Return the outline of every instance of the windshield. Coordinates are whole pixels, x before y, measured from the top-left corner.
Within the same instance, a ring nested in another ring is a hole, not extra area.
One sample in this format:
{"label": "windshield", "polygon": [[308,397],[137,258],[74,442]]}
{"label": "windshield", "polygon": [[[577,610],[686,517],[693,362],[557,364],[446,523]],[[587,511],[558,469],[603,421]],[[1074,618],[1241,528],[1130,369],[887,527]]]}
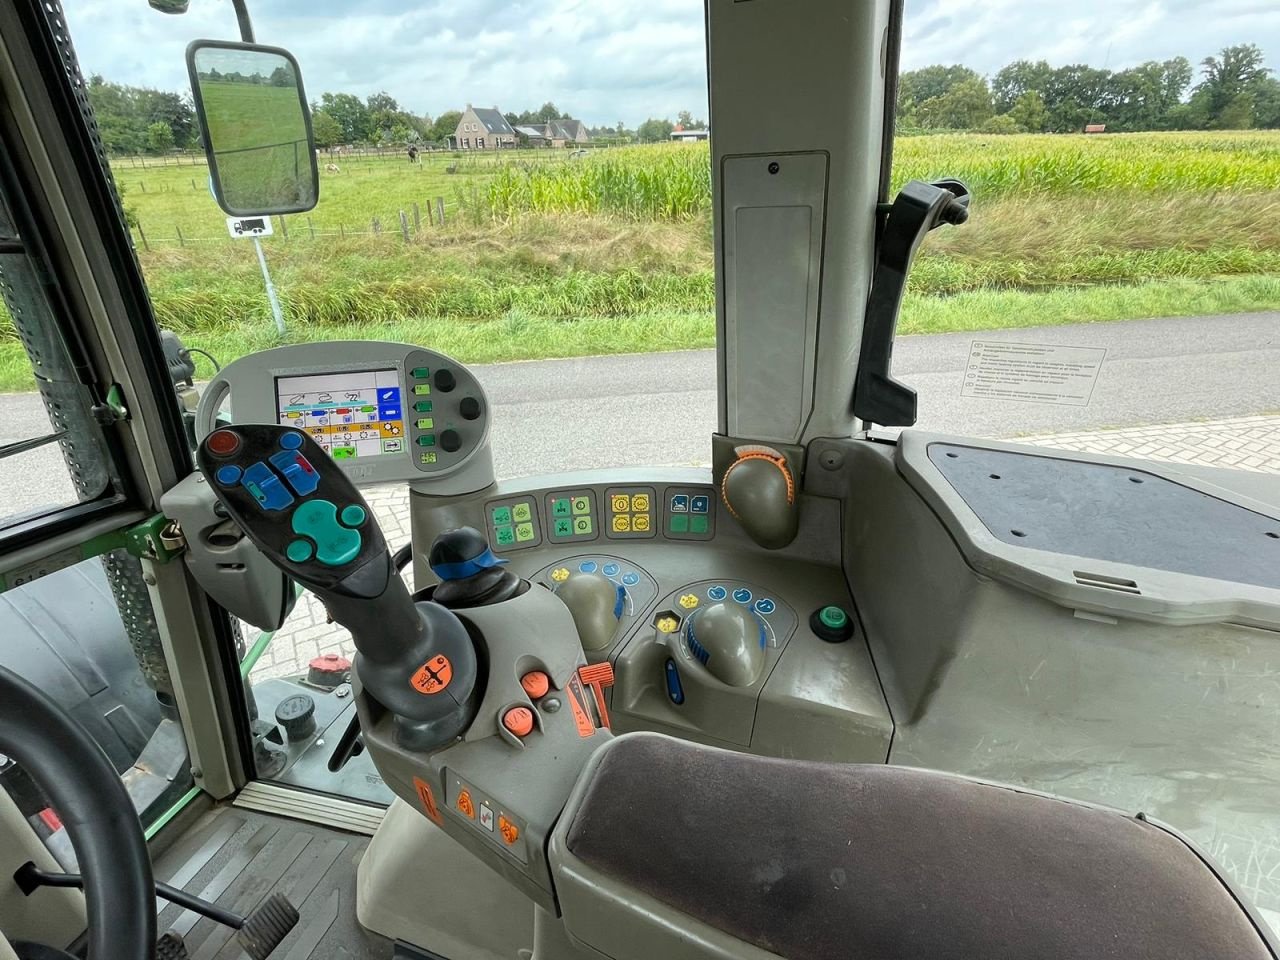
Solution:
{"label": "windshield", "polygon": [[[406,10],[398,3],[254,3],[258,39],[289,47],[305,77],[322,192],[314,211],[271,218],[261,230],[237,231],[214,202],[182,53],[193,36],[232,37],[230,5],[197,2],[186,17],[162,17],[140,2],[70,2],[66,13],[159,322],[198,349],[197,379],[235,358],[282,343],[348,338],[424,343],[472,365],[494,404],[493,448],[499,477],[625,465],[707,465],[717,423],[711,157],[704,18],[699,0],[451,4]],[[1206,467],[1232,467],[1238,491],[1275,489],[1280,460],[1280,11],[1252,1],[1114,2],[961,4],[908,0],[903,34],[890,197],[909,180],[961,179],[973,194],[969,222],[930,233],[912,269],[893,354],[894,375],[918,391],[920,429]],[[1269,872],[1280,854],[1259,855],[1226,824],[1178,823],[1224,862],[1247,894],[1276,916],[1280,887]],[[304,597],[290,625],[252,666],[255,679],[296,674],[312,656],[341,651],[319,605]],[[1050,764],[1032,785],[1136,809],[1161,800],[1063,780]],[[408,541],[407,491],[375,488],[369,499],[393,544]],[[0,364],[0,390],[30,390],[25,366]],[[1187,791],[1215,789],[1187,760]],[[266,268],[280,299],[279,320],[263,287]],[[1254,679],[1261,702],[1273,681],[1269,672]]]}

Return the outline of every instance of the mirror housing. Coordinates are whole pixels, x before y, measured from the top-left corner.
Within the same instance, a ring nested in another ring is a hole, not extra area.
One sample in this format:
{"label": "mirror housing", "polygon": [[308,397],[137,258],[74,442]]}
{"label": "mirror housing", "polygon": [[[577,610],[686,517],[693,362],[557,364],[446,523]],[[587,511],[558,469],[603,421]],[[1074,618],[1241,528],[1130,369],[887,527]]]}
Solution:
{"label": "mirror housing", "polygon": [[309,212],[319,198],[319,180],[311,118],[296,59],[285,49],[239,42],[196,39],[186,50],[195,110],[200,123],[208,162],[211,188],[219,206],[231,217]]}
{"label": "mirror housing", "polygon": [[161,13],[180,15],[187,12],[189,5],[189,0],[149,0],[150,6]]}

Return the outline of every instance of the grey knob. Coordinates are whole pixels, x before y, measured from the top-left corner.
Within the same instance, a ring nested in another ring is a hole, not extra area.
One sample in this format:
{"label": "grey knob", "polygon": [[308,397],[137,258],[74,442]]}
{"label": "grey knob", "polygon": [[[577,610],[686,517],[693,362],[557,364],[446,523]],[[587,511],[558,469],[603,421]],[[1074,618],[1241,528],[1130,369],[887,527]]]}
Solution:
{"label": "grey knob", "polygon": [[728,510],[753,540],[766,549],[777,549],[787,545],[795,538],[798,530],[799,516],[794,480],[784,459],[763,453],[752,452],[743,455],[726,469],[721,487],[723,499]]}
{"label": "grey knob", "polygon": [[686,629],[686,642],[690,651],[718,679],[730,686],[738,687],[749,686],[756,682],[763,670],[766,638],[765,628],[760,619],[745,606],[737,603],[721,602],[709,606],[699,611],[689,619]]}
{"label": "grey knob", "polygon": [[570,610],[584,650],[599,650],[607,648],[612,640],[622,613],[625,597],[625,589],[599,573],[578,573],[571,574],[558,588],[556,594]]}

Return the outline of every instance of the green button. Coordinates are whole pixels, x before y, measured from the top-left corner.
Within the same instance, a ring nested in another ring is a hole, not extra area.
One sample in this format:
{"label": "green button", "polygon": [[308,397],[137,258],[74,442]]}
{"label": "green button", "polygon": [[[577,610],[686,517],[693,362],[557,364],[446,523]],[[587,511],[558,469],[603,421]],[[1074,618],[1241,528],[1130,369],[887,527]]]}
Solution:
{"label": "green button", "polygon": [[432,401],[416,401],[413,406],[414,410],[419,413],[427,413],[432,412]]}
{"label": "green button", "polygon": [[288,544],[286,551],[287,558],[296,563],[302,563],[308,561],[313,555],[313,549],[310,543],[304,540],[297,540]]}
{"label": "green button", "polygon": [[511,525],[504,525],[496,527],[495,532],[496,543],[501,546],[509,546],[515,543],[515,534]]}
{"label": "green button", "polygon": [[423,367],[413,368],[411,372],[411,376],[416,379],[427,379],[430,374],[429,368]]}
{"label": "green button", "polygon": [[418,436],[416,442],[419,446],[428,447],[434,447],[436,444],[436,438],[434,434],[423,435]]}
{"label": "green button", "polygon": [[823,625],[833,629],[841,629],[845,627],[848,621],[846,613],[840,607],[834,606],[826,606],[819,612],[819,618]]}
{"label": "green button", "polygon": [[513,521],[511,507],[503,507],[493,508],[492,513],[493,522],[495,526],[510,525]]}
{"label": "green button", "polygon": [[535,532],[532,523],[518,523],[515,528],[515,535],[518,542],[527,542],[535,540]]}
{"label": "green button", "polygon": [[357,527],[363,524],[366,519],[366,513],[364,509],[358,505],[349,505],[342,510],[341,515],[341,520],[343,524],[349,527]]}
{"label": "green button", "polygon": [[553,536],[557,538],[567,538],[573,535],[572,521],[567,518],[559,518],[554,521],[554,532]]}
{"label": "green button", "polygon": [[433,418],[420,418],[416,420],[416,428],[420,430],[429,430],[434,428],[434,423]]}
{"label": "green button", "polygon": [[376,412],[377,407],[372,405],[369,405],[360,407],[360,412],[369,413]]}
{"label": "green button", "polygon": [[414,386],[413,391],[415,395],[421,396],[430,395],[431,389],[429,384],[419,384]]}
{"label": "green button", "polygon": [[552,501],[552,516],[558,518],[571,516],[572,512],[571,505],[571,501],[567,499],[556,499]]}
{"label": "green button", "polygon": [[592,519],[588,516],[580,516],[573,519],[573,532],[575,536],[579,536],[590,535],[593,531]]}
{"label": "green button", "polygon": [[333,447],[330,452],[331,457],[335,460],[351,459],[356,457],[356,449],[353,447]]}
{"label": "green button", "polygon": [[516,522],[525,522],[530,521],[532,517],[531,504],[527,502],[516,503],[513,509],[513,517]]}
{"label": "green button", "polygon": [[669,528],[672,533],[689,533],[689,516],[686,514],[674,514],[669,517]]}
{"label": "green button", "polygon": [[704,515],[694,515],[689,518],[690,522],[689,531],[694,534],[707,534],[709,531],[709,517]]}
{"label": "green button", "polygon": [[337,507],[328,500],[315,499],[302,503],[294,512],[291,519],[292,530],[297,534],[309,537],[316,545],[316,557],[319,562],[328,566],[341,566],[353,560],[360,552],[362,542],[361,533],[338,524]]}
{"label": "green button", "polygon": [[589,498],[584,496],[579,496],[572,499],[572,514],[576,516],[579,515],[589,515],[591,511],[591,503]]}

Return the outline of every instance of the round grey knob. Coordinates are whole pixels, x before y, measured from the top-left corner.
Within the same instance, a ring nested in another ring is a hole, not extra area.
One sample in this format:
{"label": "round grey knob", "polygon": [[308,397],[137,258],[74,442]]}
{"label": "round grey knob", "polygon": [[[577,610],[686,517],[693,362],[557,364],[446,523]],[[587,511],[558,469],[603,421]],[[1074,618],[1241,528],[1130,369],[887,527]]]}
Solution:
{"label": "round grey knob", "polygon": [[736,687],[750,686],[758,679],[764,667],[766,635],[764,626],[760,619],[745,606],[737,603],[721,602],[706,607],[691,617],[686,628],[686,642],[690,651],[715,677],[728,685]]}
{"label": "round grey knob", "polygon": [[598,650],[607,648],[612,640],[622,613],[625,596],[625,589],[599,573],[578,573],[571,574],[558,588],[556,594],[570,610],[584,650]]}
{"label": "round grey knob", "polygon": [[755,542],[768,549],[778,549],[793,541],[798,531],[799,515],[794,480],[784,459],[753,451],[743,455],[726,469],[722,484],[722,496],[728,510]]}

